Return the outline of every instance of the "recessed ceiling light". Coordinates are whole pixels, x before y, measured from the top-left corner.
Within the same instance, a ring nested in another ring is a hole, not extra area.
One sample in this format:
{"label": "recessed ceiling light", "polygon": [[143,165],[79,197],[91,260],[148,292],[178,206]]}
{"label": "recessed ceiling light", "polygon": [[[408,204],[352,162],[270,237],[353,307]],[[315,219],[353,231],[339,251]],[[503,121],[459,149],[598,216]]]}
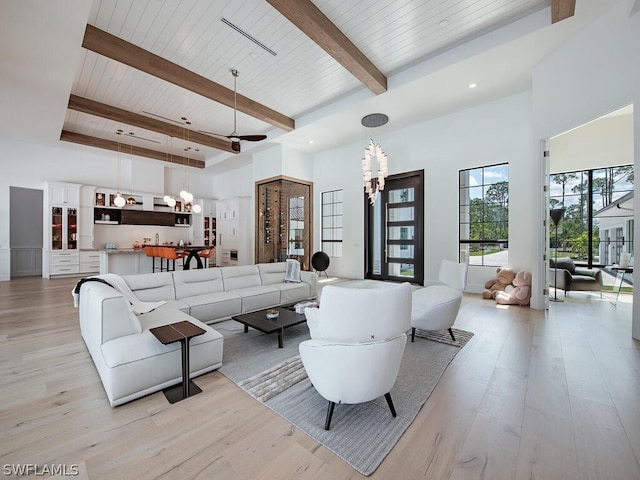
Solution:
{"label": "recessed ceiling light", "polygon": [[446,19],[440,21],[438,25],[440,27],[445,27],[449,25],[450,21]]}
{"label": "recessed ceiling light", "polygon": [[475,83],[470,83],[469,86],[470,89],[473,89],[477,87],[477,84]]}
{"label": "recessed ceiling light", "polygon": [[314,140],[309,140],[309,144],[314,144]]}

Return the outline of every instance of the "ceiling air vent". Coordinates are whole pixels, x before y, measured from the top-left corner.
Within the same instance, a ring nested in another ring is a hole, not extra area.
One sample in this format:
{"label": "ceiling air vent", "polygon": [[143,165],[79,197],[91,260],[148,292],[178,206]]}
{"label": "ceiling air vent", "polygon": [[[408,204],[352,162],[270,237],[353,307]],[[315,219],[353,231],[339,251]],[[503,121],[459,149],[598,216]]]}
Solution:
{"label": "ceiling air vent", "polygon": [[272,50],[259,41],[254,37],[226,19],[221,17],[222,22],[236,31],[272,55],[275,56],[278,54]]}

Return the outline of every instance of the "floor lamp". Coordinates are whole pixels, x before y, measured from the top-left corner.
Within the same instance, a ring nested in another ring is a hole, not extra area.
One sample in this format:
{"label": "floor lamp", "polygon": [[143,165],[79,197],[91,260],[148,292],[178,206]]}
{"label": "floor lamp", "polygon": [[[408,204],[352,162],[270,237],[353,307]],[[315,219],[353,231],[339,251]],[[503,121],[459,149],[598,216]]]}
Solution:
{"label": "floor lamp", "polygon": [[566,208],[558,208],[556,209],[550,209],[550,216],[552,220],[555,227],[555,242],[556,246],[555,250],[554,271],[554,297],[549,299],[552,301],[557,302],[563,302],[563,300],[557,298],[557,262],[558,240],[558,225],[562,218]]}

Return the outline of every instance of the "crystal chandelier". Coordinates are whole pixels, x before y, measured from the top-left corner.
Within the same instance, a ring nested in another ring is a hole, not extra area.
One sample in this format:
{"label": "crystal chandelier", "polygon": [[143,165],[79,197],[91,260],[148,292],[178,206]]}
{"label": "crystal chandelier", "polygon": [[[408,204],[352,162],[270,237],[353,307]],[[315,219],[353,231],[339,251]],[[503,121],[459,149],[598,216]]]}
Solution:
{"label": "crystal chandelier", "polygon": [[[368,196],[371,205],[375,205],[375,202],[380,191],[384,190],[385,183],[385,179],[388,175],[388,158],[379,143],[375,143],[373,139],[370,139],[368,145],[364,151],[364,156],[362,160],[363,178],[363,183],[365,192]],[[361,121],[363,126],[371,128],[384,126],[388,121],[388,116],[384,114],[377,113],[364,116]],[[373,161],[377,162],[377,174],[375,178],[373,177],[372,168]]]}

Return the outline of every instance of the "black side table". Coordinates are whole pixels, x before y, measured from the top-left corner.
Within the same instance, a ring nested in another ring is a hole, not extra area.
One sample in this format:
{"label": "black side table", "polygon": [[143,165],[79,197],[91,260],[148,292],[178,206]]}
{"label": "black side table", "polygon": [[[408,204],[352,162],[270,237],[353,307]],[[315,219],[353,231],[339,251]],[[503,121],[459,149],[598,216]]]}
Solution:
{"label": "black side table", "polygon": [[196,394],[201,393],[201,389],[193,382],[189,378],[190,369],[189,362],[189,340],[194,337],[205,333],[205,330],[188,321],[179,322],[149,329],[150,331],[162,344],[169,344],[177,341],[181,341],[182,361],[182,383],[167,388],[163,391],[168,401],[172,404]]}

